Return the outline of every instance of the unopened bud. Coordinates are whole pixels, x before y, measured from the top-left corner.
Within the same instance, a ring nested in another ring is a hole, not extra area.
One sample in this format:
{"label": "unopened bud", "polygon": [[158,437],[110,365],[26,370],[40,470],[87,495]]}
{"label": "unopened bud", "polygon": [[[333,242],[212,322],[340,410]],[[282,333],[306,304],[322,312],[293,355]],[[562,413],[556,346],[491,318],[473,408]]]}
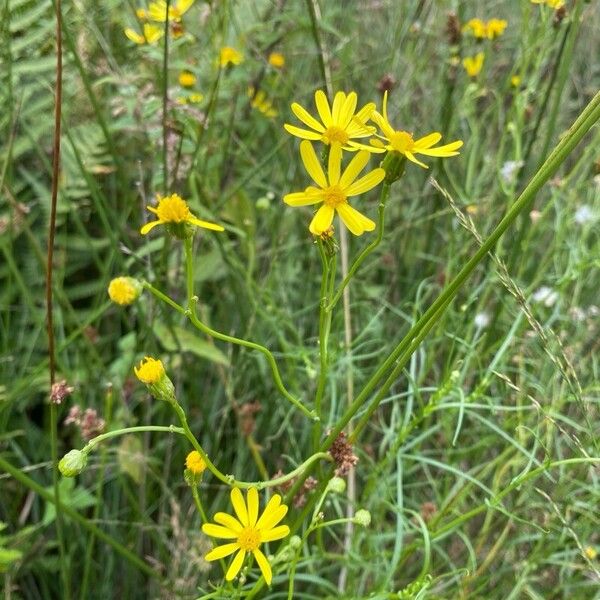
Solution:
{"label": "unopened bud", "polygon": [[74,449],[70,451],[59,461],[58,468],[62,475],[66,477],[74,477],[83,471],[87,464],[87,454],[77,449]]}
{"label": "unopened bud", "polygon": [[340,494],[344,492],[346,488],[346,482],[340,477],[333,477],[329,482],[327,487],[329,491]]}
{"label": "unopened bud", "polygon": [[359,509],[354,516],[354,522],[364,527],[368,527],[371,522],[371,515],[369,511],[365,509]]}

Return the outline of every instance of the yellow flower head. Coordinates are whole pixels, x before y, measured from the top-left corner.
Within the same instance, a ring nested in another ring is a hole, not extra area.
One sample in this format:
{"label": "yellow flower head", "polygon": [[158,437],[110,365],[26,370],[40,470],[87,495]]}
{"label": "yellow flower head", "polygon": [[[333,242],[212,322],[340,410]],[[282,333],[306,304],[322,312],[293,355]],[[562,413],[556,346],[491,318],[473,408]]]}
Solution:
{"label": "yellow flower head", "polygon": [[516,88],[520,86],[521,82],[521,77],[518,75],[513,75],[510,81],[512,86]]}
{"label": "yellow flower head", "polygon": [[205,560],[210,561],[218,560],[237,552],[227,571],[225,577],[227,581],[233,580],[241,569],[247,553],[251,552],[258,565],[267,584],[270,585],[272,580],[272,571],[268,560],[259,547],[263,543],[281,539],[289,535],[290,531],[287,525],[278,525],[288,511],[288,507],[281,503],[281,496],[276,494],[270,499],[259,519],[259,499],[257,490],[253,487],[248,490],[246,503],[239,488],[233,488],[231,492],[231,501],[237,517],[221,512],[216,513],[213,518],[216,524],[210,523],[203,524],[202,529],[205,534],[219,539],[234,540],[216,547],[205,556]]}
{"label": "yellow flower head", "polygon": [[243,53],[232,47],[223,47],[220,51],[219,60],[219,64],[223,69],[229,65],[238,65],[242,63],[244,59]]}
{"label": "yellow flower head", "polygon": [[143,34],[140,34],[131,28],[126,28],[124,32],[127,38],[138,45],[147,44],[155,44],[164,34],[164,30],[160,27],[151,24],[145,23],[143,27]]}
{"label": "yellow flower head", "polygon": [[108,295],[113,302],[120,305],[127,305],[131,304],[140,296],[141,290],[141,286],[138,281],[130,277],[118,277],[113,279],[112,279],[108,287]]}
{"label": "yellow flower head", "polygon": [[488,21],[486,27],[486,35],[488,39],[492,40],[502,35],[507,27],[507,21],[503,19],[499,19],[493,18]]}
{"label": "yellow flower head", "polygon": [[189,453],[186,458],[185,464],[187,469],[195,475],[199,475],[205,470],[207,466],[200,453],[194,450]]}
{"label": "yellow flower head", "polygon": [[463,60],[463,66],[468,75],[473,78],[477,76],[481,71],[483,66],[484,60],[484,52],[479,52],[478,54],[472,57],[465,57]]}
{"label": "yellow flower head", "polygon": [[285,66],[285,58],[283,54],[276,52],[272,52],[268,58],[268,63],[275,68],[280,69]]}
{"label": "yellow flower head", "polygon": [[189,88],[193,87],[196,83],[197,79],[195,75],[191,72],[187,70],[183,70],[179,75],[178,80],[180,85],[185,88]]}
{"label": "yellow flower head", "polygon": [[[179,22],[183,14],[185,14],[193,4],[194,0],[177,0],[171,2],[168,8],[168,18],[169,22]],[[167,4],[165,0],[158,0],[149,3],[148,15],[151,20],[164,23],[167,17]]]}
{"label": "yellow flower head", "polygon": [[366,231],[375,230],[375,223],[348,204],[348,198],[368,191],[380,183],[385,177],[385,169],[377,168],[357,180],[356,179],[369,161],[370,154],[366,151],[359,151],[342,174],[341,172],[342,146],[338,143],[331,144],[329,156],[327,177],[323,171],[311,142],[305,140],[300,143],[301,156],[306,170],[318,187],[310,186],[301,192],[287,194],[283,199],[285,203],[291,206],[304,206],[322,203],[310,223],[309,230],[314,235],[321,235],[329,229],[336,212],[349,230],[355,235],[361,235]]}
{"label": "yellow flower head", "polygon": [[163,364],[160,360],[147,356],[140,362],[139,368],[134,366],[135,376],[143,383],[149,385],[155,384],[161,381],[166,375]]}
{"label": "yellow flower head", "polygon": [[484,39],[487,35],[487,30],[485,22],[477,18],[473,18],[468,21],[463,28],[463,32],[470,32],[478,39]]}
{"label": "yellow flower head", "polygon": [[292,135],[307,140],[320,141],[328,145],[336,142],[341,144],[344,150],[354,151],[361,149],[376,152],[374,148],[358,143],[352,140],[373,136],[376,128],[365,125],[375,109],[375,103],[368,103],[356,113],[357,95],[354,91],[347,95],[343,92],[337,92],[331,107],[324,92],[318,89],[315,93],[315,103],[320,121],[313,117],[310,113],[297,103],[292,103],[291,108],[297,118],[312,130],[303,129],[286,123],[283,127]]}
{"label": "yellow flower head", "polygon": [[416,140],[414,140],[412,135],[408,132],[400,130],[395,130],[388,119],[387,110],[387,92],[385,92],[383,102],[383,115],[378,112],[374,112],[372,118],[377,123],[381,130],[383,135],[379,136],[385,141],[375,140],[372,143],[380,145],[389,152],[398,152],[406,157],[407,159],[424,168],[429,168],[425,164],[416,158],[414,154],[420,154],[435,157],[447,157],[454,156],[459,154],[458,149],[463,145],[462,141],[458,140],[442,146],[432,147],[440,141],[442,136],[439,132],[434,132]]}
{"label": "yellow flower head", "polygon": [[199,219],[192,214],[187,203],[176,193],[166,197],[161,197],[156,207],[147,206],[147,208],[158,216],[157,220],[148,223],[141,228],[140,232],[143,236],[156,226],[163,224],[188,224],[216,231],[224,231],[222,226]]}
{"label": "yellow flower head", "polygon": [[273,108],[273,102],[267,98],[265,92],[261,90],[255,93],[255,89],[252,87],[248,87],[248,95],[251,100],[251,106],[256,109],[267,117],[272,118],[278,115],[277,110]]}
{"label": "yellow flower head", "polygon": [[598,553],[594,547],[590,546],[586,546],[584,549],[584,552],[587,558],[591,560],[595,560],[598,555]]}
{"label": "yellow flower head", "polygon": [[136,9],[136,17],[140,20],[146,20],[148,17],[148,13],[146,9],[140,7]]}

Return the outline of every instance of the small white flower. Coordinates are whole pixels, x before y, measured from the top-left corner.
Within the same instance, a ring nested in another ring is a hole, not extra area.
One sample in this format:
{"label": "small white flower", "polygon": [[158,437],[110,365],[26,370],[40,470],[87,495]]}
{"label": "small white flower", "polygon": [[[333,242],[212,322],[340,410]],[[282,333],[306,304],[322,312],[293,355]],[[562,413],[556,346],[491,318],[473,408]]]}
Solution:
{"label": "small white flower", "polygon": [[558,293],[551,288],[547,286],[541,286],[533,295],[533,300],[537,302],[542,303],[546,306],[549,307],[553,306],[556,302],[558,298]]}
{"label": "small white flower", "polygon": [[503,180],[508,184],[512,184],[518,171],[523,165],[523,161],[506,161],[500,169],[500,173]]}
{"label": "small white flower", "polygon": [[474,319],[475,326],[480,329],[483,329],[487,327],[490,323],[490,318],[489,314],[485,312],[481,312],[476,315]]}
{"label": "small white flower", "polygon": [[574,219],[577,224],[582,225],[591,222],[594,218],[594,213],[592,209],[589,205],[585,204],[580,206],[575,213]]}

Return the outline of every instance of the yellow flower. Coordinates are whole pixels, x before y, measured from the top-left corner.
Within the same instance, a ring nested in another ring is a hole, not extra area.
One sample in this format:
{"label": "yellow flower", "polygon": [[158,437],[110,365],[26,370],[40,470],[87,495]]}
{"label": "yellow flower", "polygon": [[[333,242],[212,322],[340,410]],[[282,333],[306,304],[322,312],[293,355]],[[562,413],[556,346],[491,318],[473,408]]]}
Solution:
{"label": "yellow flower", "polygon": [[[180,21],[183,14],[185,14],[193,4],[194,0],[176,0],[170,3],[168,10],[168,18],[169,22],[175,21],[176,22]],[[148,15],[151,20],[164,23],[167,16],[167,4],[165,0],[157,0],[149,3]]]}
{"label": "yellow flower", "polygon": [[520,86],[521,82],[521,77],[517,75],[513,75],[510,81],[512,86],[515,87],[515,88]]}
{"label": "yellow flower", "polygon": [[222,226],[199,219],[192,214],[187,203],[176,193],[166,197],[160,197],[157,207],[148,206],[147,208],[158,216],[157,220],[147,223],[141,228],[140,233],[144,236],[157,225],[166,224],[184,224],[186,223],[207,229],[218,231],[225,230]]}
{"label": "yellow flower", "polygon": [[227,67],[229,64],[234,65],[238,65],[242,63],[244,59],[243,53],[232,47],[224,47],[220,49],[219,61],[219,65],[223,68]]}
{"label": "yellow flower", "polygon": [[139,45],[146,44],[152,44],[158,41],[164,34],[163,28],[147,23],[143,27],[143,34],[140,34],[131,28],[126,28],[124,32],[127,38]]}
{"label": "yellow flower", "polygon": [[507,21],[503,19],[499,19],[493,18],[488,21],[486,27],[486,35],[488,39],[492,40],[499,36],[503,34],[507,26]]}
{"label": "yellow flower", "polygon": [[279,69],[285,67],[285,58],[283,54],[276,52],[272,52],[268,58],[268,63],[275,68]]}
{"label": "yellow flower", "polygon": [[557,10],[563,7],[564,5],[564,1],[562,0],[531,0],[532,3],[539,4],[545,4],[551,8]]}
{"label": "yellow flower", "polygon": [[290,531],[287,525],[277,525],[284,518],[289,508],[281,502],[281,496],[275,493],[266,506],[262,515],[258,519],[259,505],[258,491],[254,488],[249,488],[246,503],[239,488],[232,488],[231,493],[231,501],[237,517],[221,512],[216,513],[213,518],[216,524],[207,523],[202,526],[203,533],[212,537],[234,541],[216,547],[205,556],[205,560],[212,561],[220,559],[237,552],[226,573],[225,577],[227,581],[233,580],[240,571],[247,553],[252,553],[258,565],[267,584],[270,585],[272,580],[272,571],[268,560],[259,547],[263,543],[281,539],[289,535]]}
{"label": "yellow flower", "polygon": [[205,470],[207,466],[200,453],[194,450],[189,453],[186,458],[185,464],[187,469],[196,475],[200,474]]}
{"label": "yellow flower", "polygon": [[315,103],[321,122],[313,117],[310,113],[297,103],[292,103],[291,108],[297,118],[312,130],[303,129],[286,123],[283,127],[291,134],[302,139],[320,141],[328,145],[338,141],[345,150],[353,151],[361,149],[376,153],[377,149],[352,141],[356,139],[368,137],[374,134],[376,128],[365,125],[375,109],[375,103],[368,103],[355,113],[357,102],[357,95],[354,91],[347,95],[343,92],[338,92],[335,96],[331,107],[324,92],[319,90],[315,92]]}
{"label": "yellow flower", "polygon": [[166,375],[163,364],[160,360],[147,356],[140,362],[139,368],[134,366],[135,376],[143,383],[149,385],[155,384],[161,381]]}
{"label": "yellow flower", "polygon": [[132,303],[140,296],[141,290],[141,286],[139,282],[130,277],[118,277],[113,279],[112,279],[108,287],[108,295],[113,302],[120,305],[128,305]]}
{"label": "yellow flower", "polygon": [[184,70],[179,75],[178,80],[180,85],[185,88],[190,88],[194,86],[197,80],[196,76],[190,71]]}
{"label": "yellow flower", "polygon": [[473,57],[465,57],[463,60],[463,65],[468,75],[473,78],[477,76],[480,72],[483,66],[484,60],[484,52],[480,52]]}
{"label": "yellow flower", "polygon": [[592,560],[596,559],[596,558],[598,554],[595,548],[591,546],[586,546],[584,550],[585,554],[588,559]]}
{"label": "yellow flower", "polygon": [[357,180],[356,179],[369,160],[370,154],[366,151],[359,151],[341,175],[342,146],[338,143],[331,144],[329,156],[327,178],[323,171],[311,142],[305,140],[300,143],[301,158],[308,173],[319,187],[309,186],[302,192],[286,194],[283,199],[285,203],[291,206],[304,206],[323,203],[314,216],[308,228],[313,235],[322,235],[331,225],[336,212],[350,231],[355,235],[361,235],[366,231],[375,230],[375,223],[349,205],[348,198],[368,191],[380,183],[385,177],[385,169],[377,168]]}
{"label": "yellow flower", "polygon": [[142,20],[146,20],[148,17],[148,13],[146,9],[140,7],[136,9],[136,15],[138,19]]}
{"label": "yellow flower", "polygon": [[260,90],[255,94],[254,88],[249,86],[248,91],[248,95],[251,100],[251,106],[266,116],[270,118],[277,116],[278,112],[273,107],[272,101],[267,98],[264,91]]}
{"label": "yellow flower", "polygon": [[482,20],[477,18],[473,18],[468,21],[463,28],[463,32],[467,32],[471,31],[474,36],[479,39],[484,39],[487,35],[487,31],[486,24]]}
{"label": "yellow flower", "polygon": [[432,147],[440,141],[442,136],[439,132],[434,132],[416,140],[415,141],[409,132],[395,130],[390,123],[387,113],[387,91],[384,95],[383,106],[383,115],[376,111],[373,114],[372,118],[379,126],[383,134],[380,137],[388,143],[383,144],[380,140],[374,140],[372,143],[380,145],[390,152],[398,152],[406,157],[407,159],[424,168],[429,168],[416,158],[414,154],[421,154],[434,157],[447,157],[454,156],[459,154],[458,149],[463,145],[462,141],[458,140],[442,146]]}

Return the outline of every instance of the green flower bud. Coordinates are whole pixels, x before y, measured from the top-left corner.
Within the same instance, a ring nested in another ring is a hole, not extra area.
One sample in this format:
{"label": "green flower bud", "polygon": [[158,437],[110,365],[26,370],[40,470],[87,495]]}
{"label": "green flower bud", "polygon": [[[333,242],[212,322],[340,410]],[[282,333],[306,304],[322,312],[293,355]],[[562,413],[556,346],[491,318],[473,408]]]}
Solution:
{"label": "green flower bud", "polygon": [[369,511],[365,509],[359,509],[354,516],[354,521],[355,523],[364,527],[368,527],[371,522],[371,515]]}
{"label": "green flower bud", "polygon": [[329,482],[327,487],[329,491],[340,494],[344,492],[346,488],[346,483],[343,478],[337,477],[333,477]]}
{"label": "green flower bud", "polygon": [[66,477],[74,477],[82,472],[87,464],[87,453],[74,449],[69,452],[59,461],[58,468],[62,475]]}

